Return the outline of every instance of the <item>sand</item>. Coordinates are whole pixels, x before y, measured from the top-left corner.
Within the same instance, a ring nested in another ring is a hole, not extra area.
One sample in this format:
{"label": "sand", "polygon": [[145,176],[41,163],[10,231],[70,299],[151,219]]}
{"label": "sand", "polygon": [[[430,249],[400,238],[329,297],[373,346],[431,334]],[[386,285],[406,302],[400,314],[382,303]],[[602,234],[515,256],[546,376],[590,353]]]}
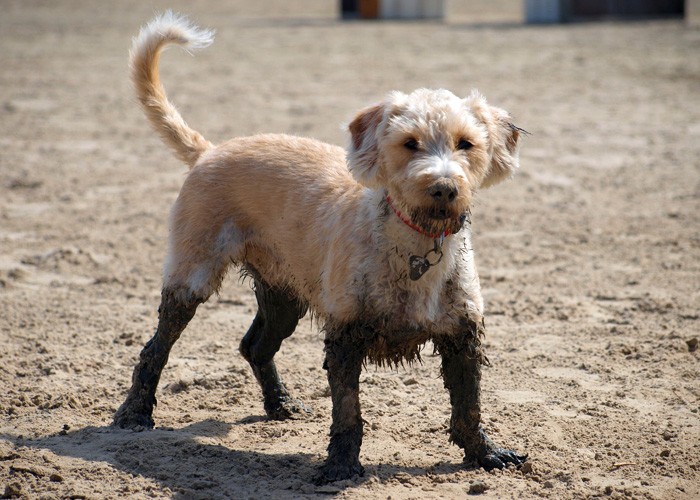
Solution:
{"label": "sand", "polygon": [[[249,3],[241,1],[58,2],[3,1],[0,20],[0,386],[0,494],[30,498],[341,498],[460,498],[486,484],[481,498],[700,498],[700,392],[698,355],[700,274],[700,31],[675,20],[531,27],[518,24],[518,2],[500,1],[502,11],[477,3],[463,8],[446,23],[340,22],[334,19],[335,1],[303,0]],[[236,349],[256,310],[250,285],[231,273],[218,296],[203,305],[171,355],[159,388],[155,431],[133,432],[109,428],[113,412],[123,400],[139,350],[155,329],[167,232],[167,214],[187,171],[150,130],[134,98],[127,77],[127,50],[140,25],[168,6],[218,30],[216,44],[194,57],[173,49],[162,58],[162,75],[171,97],[190,124],[214,142],[264,131],[300,134],[343,145],[347,139],[342,123],[389,91],[441,86],[463,95],[478,87],[490,101],[511,111],[519,125],[532,133],[523,139],[521,171],[512,180],[480,194],[473,209],[474,242],[486,303],[487,353],[493,365],[483,373],[483,424],[495,441],[531,456],[528,467],[488,473],[464,467],[460,450],[447,442],[449,403],[439,375],[439,360],[426,345],[423,364],[394,370],[367,367],[360,382],[366,432],[361,456],[366,476],[317,488],[311,480],[325,456],[330,413],[321,334],[307,317],[281,350],[277,361],[289,389],[314,409],[306,419],[267,422],[253,374]]]}

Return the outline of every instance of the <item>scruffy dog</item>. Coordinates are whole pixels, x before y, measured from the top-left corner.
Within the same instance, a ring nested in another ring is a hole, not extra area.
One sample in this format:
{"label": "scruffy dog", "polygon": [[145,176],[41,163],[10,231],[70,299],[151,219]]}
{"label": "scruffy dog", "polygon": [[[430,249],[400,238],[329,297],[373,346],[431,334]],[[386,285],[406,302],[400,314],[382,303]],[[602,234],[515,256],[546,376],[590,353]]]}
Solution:
{"label": "scruffy dog", "polygon": [[523,463],[526,457],[497,447],[480,427],[480,366],[488,362],[481,349],[483,303],[472,248],[468,214],[474,192],[509,177],[518,166],[518,141],[521,130],[512,124],[507,111],[491,106],[476,92],[462,99],[445,90],[419,89],[410,94],[392,92],[384,101],[360,112],[349,125],[351,140],[349,151],[310,139],[280,135],[263,135],[234,139],[215,147],[185,123],[166,96],[158,76],[159,54],[170,43],[193,49],[211,44],[214,35],[169,12],[154,18],[133,41],[130,72],[140,101],[153,127],[191,169],[170,215],[170,238],[157,331],[142,351],[127,398],[115,414],[114,425],[125,428],[152,427],[156,388],[172,347],[201,304],[217,291],[231,262],[253,278],[259,309],[240,346],[262,389],[268,417],[281,420],[308,409],[291,397],[279,377],[273,358],[283,340],[292,334],[299,320],[309,309],[323,322],[325,334],[325,362],[333,405],[328,456],[320,475],[321,482],[342,479],[364,472],[359,460],[363,429],[359,398],[359,377],[364,360],[392,364],[419,358],[420,348],[430,339],[442,358],[442,375],[451,400],[450,440],[465,450],[465,461],[488,469]]}

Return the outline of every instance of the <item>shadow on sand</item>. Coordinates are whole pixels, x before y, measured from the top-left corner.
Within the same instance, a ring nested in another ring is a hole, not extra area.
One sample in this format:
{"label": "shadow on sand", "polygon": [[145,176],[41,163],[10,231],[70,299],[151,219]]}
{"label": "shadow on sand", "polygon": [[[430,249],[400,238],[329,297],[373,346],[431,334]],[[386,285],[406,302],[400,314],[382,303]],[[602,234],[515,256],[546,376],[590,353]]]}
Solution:
{"label": "shadow on sand", "polygon": [[286,454],[261,451],[238,450],[206,441],[227,436],[234,426],[244,426],[260,419],[248,418],[234,424],[213,420],[204,420],[179,429],[160,429],[138,432],[110,427],[89,427],[30,440],[7,434],[0,436],[16,446],[50,450],[55,454],[89,461],[106,463],[123,472],[151,479],[173,491],[175,498],[297,498],[301,495],[330,495],[361,485],[370,479],[382,482],[393,478],[401,473],[413,476],[452,474],[463,468],[463,464],[439,464],[429,469],[388,464],[365,464],[366,471],[363,477],[320,486],[313,483],[323,459],[316,454],[302,452]]}

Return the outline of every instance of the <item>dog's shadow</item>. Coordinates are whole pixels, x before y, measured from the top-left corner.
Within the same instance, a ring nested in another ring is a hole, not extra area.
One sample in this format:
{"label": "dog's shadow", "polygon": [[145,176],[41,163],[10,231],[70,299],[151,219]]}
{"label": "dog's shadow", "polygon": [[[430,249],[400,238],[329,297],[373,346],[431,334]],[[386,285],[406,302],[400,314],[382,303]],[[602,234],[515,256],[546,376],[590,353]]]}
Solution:
{"label": "dog's shadow", "polygon": [[47,449],[58,455],[79,458],[87,461],[108,463],[115,468],[133,475],[149,478],[170,489],[176,498],[297,498],[302,495],[328,495],[359,486],[369,480],[384,482],[398,477],[452,474],[463,468],[462,464],[440,464],[428,470],[424,468],[399,466],[392,464],[365,464],[365,476],[320,486],[314,483],[324,458],[314,453],[279,453],[260,451],[238,450],[212,442],[218,437],[227,436],[234,425],[246,425],[252,419],[245,419],[235,424],[212,420],[204,420],[179,429],[158,429],[140,432],[117,429],[109,426],[84,428],[29,440],[7,434],[0,436],[20,447]]}

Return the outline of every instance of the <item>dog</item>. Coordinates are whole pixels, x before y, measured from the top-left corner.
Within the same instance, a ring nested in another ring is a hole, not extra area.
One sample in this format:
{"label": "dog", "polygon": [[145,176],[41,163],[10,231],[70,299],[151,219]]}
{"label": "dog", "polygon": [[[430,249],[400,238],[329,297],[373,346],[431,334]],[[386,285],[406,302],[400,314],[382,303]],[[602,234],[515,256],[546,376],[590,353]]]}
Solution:
{"label": "dog", "polygon": [[217,292],[231,262],[252,278],[259,309],[239,347],[262,389],[265,411],[270,419],[286,419],[309,410],[303,403],[291,396],[280,379],[273,359],[283,340],[292,334],[299,320],[310,310],[324,326],[325,362],[332,400],[332,421],[327,458],[320,471],[319,481],[334,481],[364,474],[359,458],[363,429],[359,398],[359,376],[364,362],[393,365],[419,360],[421,347],[430,340],[441,357],[443,381],[451,400],[450,441],[463,448],[466,463],[490,469],[522,464],[527,457],[494,445],[480,425],[480,366],[489,363],[480,344],[484,334],[483,303],[472,249],[469,210],[475,192],[510,177],[519,165],[518,149],[521,132],[505,110],[489,105],[477,91],[462,99],[446,90],[420,89],[408,94],[393,91],[382,102],[360,111],[348,126],[351,138],[348,150],[311,139],[284,135],[261,135],[233,139],[216,147],[188,126],[167,98],[157,72],[160,52],[171,43],[192,49],[209,46],[214,32],[200,29],[181,16],[167,11],[144,26],[134,40],[130,56],[131,75],[140,103],[156,131],[190,169],[171,212],[169,241],[157,330],[141,352],[125,402],[118,408],[112,424],[123,428],[152,427],[157,385],[171,349],[201,303]]}

